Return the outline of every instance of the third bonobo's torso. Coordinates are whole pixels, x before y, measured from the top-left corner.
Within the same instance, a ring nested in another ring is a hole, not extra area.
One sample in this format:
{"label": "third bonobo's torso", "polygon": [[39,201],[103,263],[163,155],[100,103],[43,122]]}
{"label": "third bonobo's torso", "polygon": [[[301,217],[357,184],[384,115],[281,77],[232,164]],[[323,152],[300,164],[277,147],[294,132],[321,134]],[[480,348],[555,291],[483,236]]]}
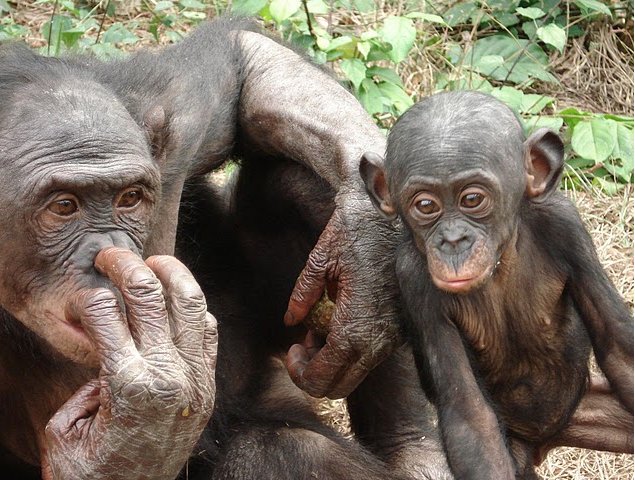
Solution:
{"label": "third bonobo's torso", "polygon": [[562,426],[579,400],[580,393],[586,381],[589,352],[589,340],[566,289],[566,276],[552,265],[537,243],[526,237],[530,234],[521,227],[517,244],[503,255],[501,263],[488,283],[481,290],[465,296],[456,296],[451,307],[456,322],[472,352],[477,375],[484,379],[486,387],[510,433],[532,441],[542,440]]}

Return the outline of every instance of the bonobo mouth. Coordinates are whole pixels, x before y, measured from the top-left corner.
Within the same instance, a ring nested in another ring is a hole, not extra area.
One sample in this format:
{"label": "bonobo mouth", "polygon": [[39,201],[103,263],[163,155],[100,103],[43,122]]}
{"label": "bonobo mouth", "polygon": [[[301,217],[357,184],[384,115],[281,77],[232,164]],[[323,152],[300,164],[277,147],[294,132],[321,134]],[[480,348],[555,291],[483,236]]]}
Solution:
{"label": "bonobo mouth", "polygon": [[491,275],[493,268],[488,268],[476,276],[458,276],[454,278],[441,278],[433,274],[431,275],[433,282],[437,288],[446,292],[456,294],[466,294],[482,285]]}

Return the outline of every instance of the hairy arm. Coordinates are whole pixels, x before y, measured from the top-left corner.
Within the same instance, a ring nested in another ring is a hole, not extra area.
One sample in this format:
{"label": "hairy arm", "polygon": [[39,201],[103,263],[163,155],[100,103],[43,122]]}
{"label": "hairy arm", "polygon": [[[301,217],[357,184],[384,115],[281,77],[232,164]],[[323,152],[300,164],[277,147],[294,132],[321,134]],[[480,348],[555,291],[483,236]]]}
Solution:
{"label": "hairy arm", "polygon": [[289,49],[258,33],[242,31],[237,34],[244,64],[244,76],[238,110],[240,134],[257,150],[269,155],[289,158],[305,165],[327,181],[336,191],[336,209],[298,279],[284,320],[289,326],[301,322],[321,296],[327,284],[337,286],[336,307],[329,334],[323,348],[311,348],[310,340],[292,347],[287,358],[287,366],[294,382],[314,396],[344,397],[357,386],[371,369],[386,357],[400,342],[396,320],[396,286],[391,260],[396,230],[380,220],[363,189],[358,173],[359,160],[364,151],[384,152],[385,138],[354,97],[329,76]]}

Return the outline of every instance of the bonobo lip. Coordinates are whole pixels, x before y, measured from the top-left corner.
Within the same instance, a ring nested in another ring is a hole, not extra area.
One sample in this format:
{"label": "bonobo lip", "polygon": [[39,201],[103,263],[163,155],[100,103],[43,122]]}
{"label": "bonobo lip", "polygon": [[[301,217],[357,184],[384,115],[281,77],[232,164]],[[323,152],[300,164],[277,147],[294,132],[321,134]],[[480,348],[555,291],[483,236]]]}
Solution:
{"label": "bonobo lip", "polygon": [[450,279],[442,279],[432,274],[433,283],[440,289],[449,293],[463,294],[467,293],[481,285],[485,279],[489,278],[491,270],[488,268],[479,275],[471,277],[461,277]]}

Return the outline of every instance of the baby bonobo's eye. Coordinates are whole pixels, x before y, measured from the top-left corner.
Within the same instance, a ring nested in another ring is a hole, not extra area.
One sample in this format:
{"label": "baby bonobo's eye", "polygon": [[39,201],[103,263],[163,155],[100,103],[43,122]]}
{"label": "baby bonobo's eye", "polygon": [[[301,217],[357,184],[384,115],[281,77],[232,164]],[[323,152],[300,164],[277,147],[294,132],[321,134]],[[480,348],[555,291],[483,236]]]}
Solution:
{"label": "baby bonobo's eye", "polygon": [[484,191],[477,188],[471,187],[462,192],[460,199],[460,206],[462,210],[469,214],[481,214],[487,212],[490,202],[489,195]]}
{"label": "baby bonobo's eye", "polygon": [[132,187],[125,190],[120,196],[116,204],[117,208],[132,208],[139,204],[143,197],[143,193],[140,188],[136,187]]}
{"label": "baby bonobo's eye", "polygon": [[440,203],[436,197],[426,192],[421,192],[416,196],[412,202],[412,208],[413,216],[425,222],[430,222],[436,219],[440,215],[441,209]]}
{"label": "baby bonobo's eye", "polygon": [[75,199],[71,198],[59,198],[48,205],[48,210],[55,214],[59,216],[65,217],[70,216],[77,212],[79,208],[77,203]]}

